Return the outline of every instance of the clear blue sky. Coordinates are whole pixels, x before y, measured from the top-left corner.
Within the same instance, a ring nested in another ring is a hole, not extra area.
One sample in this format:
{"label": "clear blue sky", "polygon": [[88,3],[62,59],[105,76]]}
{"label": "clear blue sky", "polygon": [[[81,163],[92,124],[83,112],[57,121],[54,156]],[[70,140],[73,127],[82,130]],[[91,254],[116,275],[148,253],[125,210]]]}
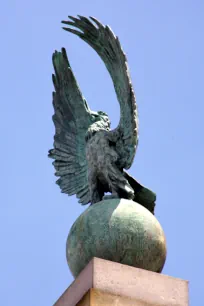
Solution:
{"label": "clear blue sky", "polygon": [[67,266],[65,255],[65,244],[70,227],[83,210],[75,198],[62,194],[55,183],[54,170],[46,152],[52,147],[54,130],[51,118],[53,112],[51,95],[53,88],[51,77],[53,70],[51,59],[53,50],[66,47],[71,64],[81,88],[92,110],[102,109],[108,113],[115,128],[119,120],[119,108],[110,78],[100,59],[88,45],[61,29],[60,21],[70,15],[94,16],[111,27],[118,36],[128,57],[132,79],[136,93],[140,119],[140,142],[135,161],[130,173],[157,193],[156,215],[165,230],[168,246],[168,257],[163,273],[189,280],[191,305],[201,306],[203,298],[203,226],[204,210],[203,206],[204,144],[203,136],[204,128],[204,90],[203,86],[204,56],[204,0],[141,1],[134,0],[118,1],[114,0],[60,1],[11,1],[2,1],[0,16],[1,30],[1,46],[0,50],[1,62],[1,118],[0,122],[1,146],[1,214],[0,231],[1,235],[0,278],[0,305],[9,306],[51,306],[73,280]]}

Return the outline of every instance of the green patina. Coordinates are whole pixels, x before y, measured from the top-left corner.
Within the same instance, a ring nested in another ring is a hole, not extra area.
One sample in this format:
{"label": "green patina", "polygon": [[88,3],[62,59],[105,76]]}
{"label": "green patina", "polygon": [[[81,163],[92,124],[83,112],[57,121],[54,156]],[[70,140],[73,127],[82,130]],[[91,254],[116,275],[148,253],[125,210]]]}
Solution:
{"label": "green patina", "polygon": [[111,129],[110,121],[107,114],[102,111],[91,111],[86,100],[82,94],[76,80],[69,61],[64,47],[61,52],[55,51],[53,55],[53,64],[55,72],[53,75],[53,81],[55,89],[53,93],[53,98],[54,114],[53,119],[55,127],[54,148],[50,150],[49,157],[55,160],[53,164],[56,170],[55,175],[59,177],[57,183],[60,187],[62,192],[71,195],[76,195],[82,205],[97,203],[104,199],[105,193],[109,192],[111,198],[125,198],[136,202],[142,205],[154,213],[156,197],[155,193],[143,186],[126,171],[130,168],[133,162],[137,147],[138,141],[138,116],[136,100],[131,80],[126,56],[122,48],[118,38],[112,31],[109,26],[105,26],[93,17],[89,19],[82,16],[75,17],[69,16],[69,20],[61,22],[66,25],[65,30],[74,34],[79,37],[92,47],[100,57],[104,63],[111,77],[120,107],[120,118],[119,123],[116,129]]}
{"label": "green patina", "polygon": [[132,266],[157,272],[161,272],[166,258],[166,243],[163,231],[157,219],[146,209],[142,206],[132,201],[123,199],[106,200],[90,206],[85,212],[80,215],[71,228],[67,241],[67,261],[72,273],[75,278],[93,257],[97,257]]}
{"label": "green patina", "polygon": [[63,29],[78,36],[95,50],[104,63],[111,77],[120,107],[120,120],[116,129],[111,129],[110,121],[107,114],[101,111],[96,112],[91,111],[86,100],[82,94],[75,78],[64,47],[60,52],[55,51],[53,55],[53,62],[54,68],[53,81],[55,89],[53,96],[55,134],[53,148],[49,152],[49,156],[54,160],[53,164],[56,170],[57,182],[62,192],[71,195],[76,195],[82,205],[91,204],[87,210],[78,218],[72,227],[67,240],[67,259],[72,274],[76,277],[93,257],[97,257],[161,273],[166,257],[166,243],[163,231],[154,214],[156,198],[156,194],[142,185],[126,171],[132,166],[138,143],[138,114],[136,100],[131,80],[126,56],[117,37],[112,31],[109,26],[105,26],[93,17],[88,18],[81,16],[77,18],[69,16],[69,20],[61,22],[66,25]]}

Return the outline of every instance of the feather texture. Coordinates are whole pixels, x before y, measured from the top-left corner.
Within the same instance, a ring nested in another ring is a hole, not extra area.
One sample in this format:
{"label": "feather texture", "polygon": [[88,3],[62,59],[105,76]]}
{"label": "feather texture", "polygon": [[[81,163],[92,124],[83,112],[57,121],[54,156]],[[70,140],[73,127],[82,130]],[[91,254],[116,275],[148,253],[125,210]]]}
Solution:
{"label": "feather texture", "polygon": [[[123,51],[118,38],[113,33],[109,26],[105,26],[94,17],[90,17],[91,21],[87,18],[82,16],[75,17],[69,16],[70,21],[63,21],[61,22],[69,27],[62,27],[63,29],[76,35],[86,42],[96,51],[103,61],[109,72],[112,79],[113,83],[120,106],[120,121],[118,126],[115,130],[111,131],[109,137],[117,140],[116,143],[116,149],[121,156],[120,165],[121,168],[129,169],[132,164],[136,152],[136,148],[138,144],[138,120],[136,104],[136,100],[131,80],[126,56]],[[77,31],[69,26],[77,28],[80,31]]]}
{"label": "feather texture", "polygon": [[[115,144],[115,149],[119,158],[116,165],[121,169],[126,168],[130,168],[134,158],[138,141],[138,125],[136,103],[135,97],[131,81],[126,57],[117,38],[109,27],[102,24],[93,17],[88,18],[81,16],[77,18],[69,16],[70,20],[61,22],[67,25],[64,29],[78,36],[90,45],[98,54],[105,64],[111,76],[116,93],[120,106],[120,121],[118,126],[115,130],[109,131],[109,121],[107,115],[102,112],[95,113],[90,110],[86,101],[82,95],[71,68],[64,47],[61,52],[55,51],[53,55],[53,64],[55,73],[52,76],[55,91],[53,93],[53,103],[54,111],[53,120],[55,127],[54,148],[49,151],[49,157],[54,159],[53,164],[56,170],[55,175],[59,177],[56,183],[60,186],[62,192],[71,195],[76,195],[82,205],[89,203],[91,199],[90,192],[90,187],[88,181],[88,169],[86,157],[86,143],[94,134],[100,130],[106,130],[109,141]],[[118,181],[118,175],[115,175],[111,180]]]}
{"label": "feather texture", "polygon": [[85,153],[85,135],[90,125],[94,122],[92,114],[87,104],[80,91],[70,66],[65,49],[60,52],[55,51],[53,55],[53,64],[55,72],[53,75],[53,80],[55,91],[53,94],[53,104],[54,110],[53,121],[55,126],[54,149],[49,150],[49,157],[55,159],[53,163],[56,170],[55,175],[60,177],[56,182],[60,187],[63,193],[67,193],[70,195],[76,194],[81,204],[86,204],[90,202],[90,196],[87,175],[87,163]]}

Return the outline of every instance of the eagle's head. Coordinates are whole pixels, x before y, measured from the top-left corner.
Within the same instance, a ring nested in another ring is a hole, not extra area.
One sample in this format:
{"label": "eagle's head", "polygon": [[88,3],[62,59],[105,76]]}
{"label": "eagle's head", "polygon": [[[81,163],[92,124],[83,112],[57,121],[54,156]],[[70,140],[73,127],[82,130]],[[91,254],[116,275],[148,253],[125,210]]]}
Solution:
{"label": "eagle's head", "polygon": [[102,111],[97,111],[99,112],[92,112],[92,121],[95,127],[102,128],[100,129],[110,130],[110,121],[107,114],[106,113]]}
{"label": "eagle's head", "polygon": [[96,132],[103,130],[109,131],[110,129],[110,121],[107,114],[106,113],[102,111],[97,111],[99,112],[91,112],[92,120],[92,124],[90,125],[86,134],[86,141],[90,139]]}

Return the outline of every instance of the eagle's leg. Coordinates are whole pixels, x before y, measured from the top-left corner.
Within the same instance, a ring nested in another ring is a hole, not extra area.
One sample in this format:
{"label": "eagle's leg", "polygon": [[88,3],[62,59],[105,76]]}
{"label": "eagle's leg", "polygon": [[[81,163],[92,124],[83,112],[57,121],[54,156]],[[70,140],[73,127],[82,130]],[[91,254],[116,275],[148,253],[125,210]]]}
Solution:
{"label": "eagle's leg", "polygon": [[134,191],[133,189],[126,178],[124,176],[123,172],[119,170],[117,166],[114,164],[110,164],[108,168],[108,172],[106,176],[107,181],[111,192],[113,194],[104,196],[103,199],[119,198],[123,198],[131,200],[134,198]]}
{"label": "eagle's leg", "polygon": [[97,176],[95,172],[89,172],[88,178],[90,193],[91,200],[91,204],[94,204],[100,202],[103,198],[104,193],[99,182],[97,178]]}

